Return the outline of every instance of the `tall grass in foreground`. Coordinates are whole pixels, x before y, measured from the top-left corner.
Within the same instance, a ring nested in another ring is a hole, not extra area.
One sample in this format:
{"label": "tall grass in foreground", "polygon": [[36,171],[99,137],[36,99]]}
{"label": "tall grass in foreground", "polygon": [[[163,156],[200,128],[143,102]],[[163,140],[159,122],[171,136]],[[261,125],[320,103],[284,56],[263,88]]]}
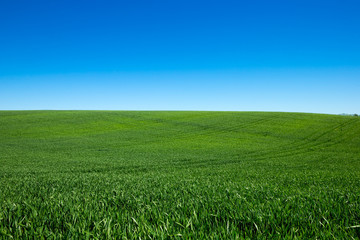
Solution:
{"label": "tall grass in foreground", "polygon": [[224,112],[132,112],[110,111],[0,111],[0,238],[5,239],[140,239],[255,239],[360,239],[360,117],[312,114],[286,113]]}

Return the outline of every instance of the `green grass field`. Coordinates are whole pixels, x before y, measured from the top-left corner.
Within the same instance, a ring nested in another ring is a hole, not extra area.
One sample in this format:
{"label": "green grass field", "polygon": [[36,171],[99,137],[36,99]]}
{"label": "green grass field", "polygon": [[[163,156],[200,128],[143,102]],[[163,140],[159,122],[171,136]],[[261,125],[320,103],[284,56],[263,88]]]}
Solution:
{"label": "green grass field", "polygon": [[360,235],[360,118],[349,116],[291,113],[233,112],[142,112],[120,111],[0,111],[0,238],[5,239],[87,239],[234,239],[238,238],[263,239],[358,239]]}

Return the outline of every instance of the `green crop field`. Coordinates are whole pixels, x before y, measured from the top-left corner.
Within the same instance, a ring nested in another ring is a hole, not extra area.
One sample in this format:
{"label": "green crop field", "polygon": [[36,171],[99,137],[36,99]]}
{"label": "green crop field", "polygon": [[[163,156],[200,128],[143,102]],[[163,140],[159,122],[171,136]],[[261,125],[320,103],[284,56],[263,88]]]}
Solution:
{"label": "green crop field", "polygon": [[360,117],[317,114],[244,112],[149,112],[115,111],[0,111],[0,239],[205,239],[285,239],[358,239],[360,235]]}

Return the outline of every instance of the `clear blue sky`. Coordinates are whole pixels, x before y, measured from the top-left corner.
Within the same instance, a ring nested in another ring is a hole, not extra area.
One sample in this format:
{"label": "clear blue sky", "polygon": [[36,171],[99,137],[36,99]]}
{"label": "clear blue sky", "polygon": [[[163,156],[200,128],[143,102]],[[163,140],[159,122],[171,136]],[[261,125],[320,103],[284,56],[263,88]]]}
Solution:
{"label": "clear blue sky", "polygon": [[128,110],[224,110],[247,111],[289,111],[331,113],[360,113],[360,2],[356,0],[285,0],[191,1],[138,1],[134,0],[122,1],[36,1],[1,0],[0,5],[0,109],[105,109]]}

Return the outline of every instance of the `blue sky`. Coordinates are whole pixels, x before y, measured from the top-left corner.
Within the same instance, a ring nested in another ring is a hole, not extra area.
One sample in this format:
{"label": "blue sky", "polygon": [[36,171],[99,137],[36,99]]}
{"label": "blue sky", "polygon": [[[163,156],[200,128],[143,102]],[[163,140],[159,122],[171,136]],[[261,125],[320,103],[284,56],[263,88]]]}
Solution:
{"label": "blue sky", "polygon": [[246,111],[284,111],[334,113],[360,113],[360,2],[344,0],[334,1],[298,0],[276,1],[185,1],[35,1],[2,0],[0,6],[0,109],[103,109],[126,110],[223,110]]}

